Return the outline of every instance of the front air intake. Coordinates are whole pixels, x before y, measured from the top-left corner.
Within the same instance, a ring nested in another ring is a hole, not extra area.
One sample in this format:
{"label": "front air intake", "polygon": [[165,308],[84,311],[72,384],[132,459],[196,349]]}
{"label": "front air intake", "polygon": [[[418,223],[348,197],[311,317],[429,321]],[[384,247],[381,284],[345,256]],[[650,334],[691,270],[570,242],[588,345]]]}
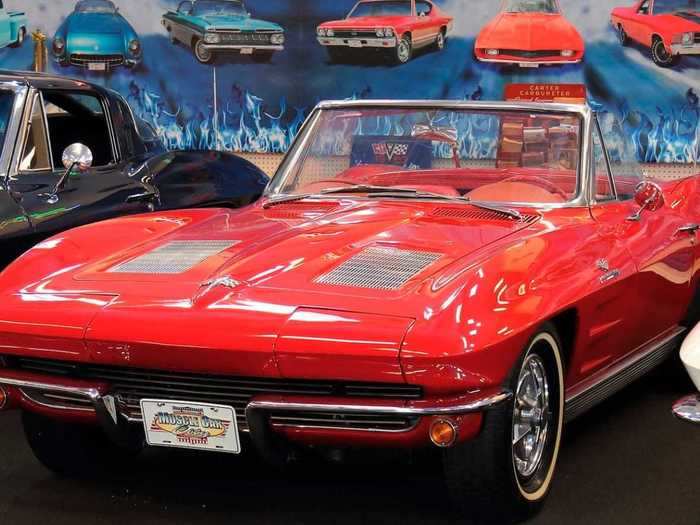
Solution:
{"label": "front air intake", "polygon": [[208,240],[188,240],[184,241],[173,241],[163,245],[143,255],[117,265],[108,270],[108,273],[153,274],[181,274],[198,265],[210,257],[218,254],[240,242],[227,240],[222,241]]}
{"label": "front air intake", "polygon": [[385,290],[397,290],[404,286],[407,282],[440,258],[441,254],[437,253],[405,250],[389,247],[370,247],[355,255],[344,262],[328,273],[320,277],[315,281],[321,284]]}

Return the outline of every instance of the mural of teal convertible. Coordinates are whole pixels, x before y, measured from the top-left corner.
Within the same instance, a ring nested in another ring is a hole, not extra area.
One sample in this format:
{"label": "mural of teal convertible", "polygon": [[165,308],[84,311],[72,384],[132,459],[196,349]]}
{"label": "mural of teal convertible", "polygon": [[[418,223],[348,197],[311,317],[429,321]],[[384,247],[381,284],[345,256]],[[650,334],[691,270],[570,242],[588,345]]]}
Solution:
{"label": "mural of teal convertible", "polygon": [[92,71],[106,71],[119,66],[135,67],[142,62],[142,47],[138,35],[111,0],[79,0],[74,10],[61,25],[54,36],[52,48],[55,59],[62,66],[72,65],[86,68]]}
{"label": "mural of teal convertible", "polygon": [[28,20],[24,12],[9,11],[5,9],[3,1],[0,0],[0,47],[20,47],[24,41],[27,34],[27,28]]}
{"label": "mural of teal convertible", "polygon": [[162,22],[173,43],[179,42],[193,49],[194,55],[200,63],[209,64],[214,62],[218,54],[228,53],[250,55],[255,62],[269,62],[276,51],[284,50],[285,35],[282,27],[272,22],[252,18],[241,0],[199,0],[193,1],[181,1],[177,11],[170,11],[163,16]]}

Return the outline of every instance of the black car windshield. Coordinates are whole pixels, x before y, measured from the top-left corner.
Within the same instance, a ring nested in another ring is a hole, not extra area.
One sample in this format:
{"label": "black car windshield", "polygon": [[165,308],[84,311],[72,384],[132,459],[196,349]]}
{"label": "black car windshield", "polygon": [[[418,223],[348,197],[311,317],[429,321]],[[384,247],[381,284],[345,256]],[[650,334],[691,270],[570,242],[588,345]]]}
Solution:
{"label": "black car windshield", "polygon": [[238,1],[224,0],[199,0],[194,5],[193,14],[199,16],[225,15],[242,16],[246,15],[246,10],[242,3]]}
{"label": "black car windshield", "polygon": [[109,0],[81,0],[76,6],[76,12],[83,13],[116,13],[117,9],[113,2]]}
{"label": "black car windshield", "polygon": [[14,92],[2,90],[0,93],[0,155],[3,148],[8,127],[10,122],[14,100]]}
{"label": "black car windshield", "polygon": [[411,2],[404,0],[397,0],[393,1],[380,1],[362,2],[357,5],[349,15],[348,18],[370,17],[377,16],[411,16],[412,13]]}
{"label": "black car windshield", "polygon": [[541,13],[554,14],[559,13],[559,8],[556,0],[507,0],[505,3],[504,11],[510,13]]}
{"label": "black car windshield", "polygon": [[700,0],[656,0],[653,6],[654,14],[666,14],[680,12],[696,12],[700,11]]}

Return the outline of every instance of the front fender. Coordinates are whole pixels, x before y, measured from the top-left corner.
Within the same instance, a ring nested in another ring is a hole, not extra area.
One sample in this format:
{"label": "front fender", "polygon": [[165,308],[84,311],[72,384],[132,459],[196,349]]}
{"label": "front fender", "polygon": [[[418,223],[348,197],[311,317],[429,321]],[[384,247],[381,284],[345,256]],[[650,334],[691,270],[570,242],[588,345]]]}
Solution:
{"label": "front fender", "polygon": [[147,178],[144,182],[154,187],[160,198],[159,209],[167,209],[222,206],[229,207],[241,207],[254,202],[261,196],[269,180],[265,173],[250,162],[234,154],[214,151],[198,152],[175,151],[161,154],[148,160]]}

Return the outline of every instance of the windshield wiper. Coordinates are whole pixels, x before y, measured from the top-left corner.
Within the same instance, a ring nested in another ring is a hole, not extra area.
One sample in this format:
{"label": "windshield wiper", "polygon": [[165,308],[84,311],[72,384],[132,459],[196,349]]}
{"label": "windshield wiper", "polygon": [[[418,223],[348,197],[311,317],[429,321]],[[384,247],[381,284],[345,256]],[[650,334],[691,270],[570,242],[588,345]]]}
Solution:
{"label": "windshield wiper", "polygon": [[368,198],[377,197],[414,198],[433,199],[467,203],[478,208],[506,215],[516,220],[522,221],[524,216],[518,211],[511,208],[482,203],[478,201],[473,201],[467,197],[452,196],[406,188],[395,192],[369,193]]}
{"label": "windshield wiper", "polygon": [[359,184],[354,186],[348,186],[326,189],[318,192],[283,196],[278,198],[269,200],[262,205],[264,209],[280,204],[298,201],[313,197],[347,193],[348,194],[358,193],[379,194],[393,193],[400,194],[413,194],[417,191],[413,189],[405,189],[393,187],[389,187]]}

